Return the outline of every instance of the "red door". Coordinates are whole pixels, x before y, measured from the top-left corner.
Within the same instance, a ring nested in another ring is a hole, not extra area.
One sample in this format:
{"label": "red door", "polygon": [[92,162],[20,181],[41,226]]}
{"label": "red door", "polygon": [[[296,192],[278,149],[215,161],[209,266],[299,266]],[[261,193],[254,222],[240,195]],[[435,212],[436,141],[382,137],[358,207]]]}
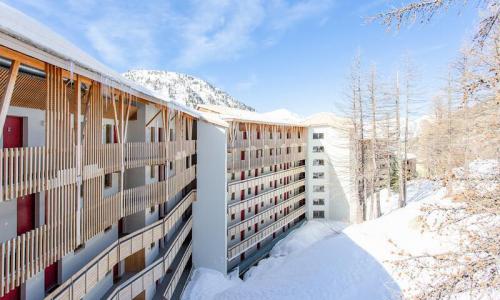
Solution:
{"label": "red door", "polygon": [[8,148],[23,147],[23,121],[22,117],[7,116],[3,130],[3,148]]}
{"label": "red door", "polygon": [[23,196],[17,199],[17,236],[34,229],[35,225],[35,194]]}
{"label": "red door", "polygon": [[241,210],[240,217],[242,222],[245,218],[245,210]]}
{"label": "red door", "polygon": [[20,298],[20,289],[18,286],[16,289],[12,290],[8,293],[6,294],[2,297],[0,297],[0,300],[19,300]]}
{"label": "red door", "polygon": [[240,195],[240,197],[241,201],[245,199],[245,190],[241,190]]}
{"label": "red door", "polygon": [[57,285],[58,271],[58,263],[56,262],[51,265],[45,268],[45,273],[44,271],[45,279],[45,291],[49,291]]}
{"label": "red door", "polygon": [[245,232],[243,229],[240,233],[240,241],[243,241],[245,237]]}
{"label": "red door", "polygon": [[257,233],[258,231],[258,223],[254,224],[254,232]]}
{"label": "red door", "polygon": [[257,203],[255,206],[255,214],[259,213],[258,212],[258,208],[259,206]]}

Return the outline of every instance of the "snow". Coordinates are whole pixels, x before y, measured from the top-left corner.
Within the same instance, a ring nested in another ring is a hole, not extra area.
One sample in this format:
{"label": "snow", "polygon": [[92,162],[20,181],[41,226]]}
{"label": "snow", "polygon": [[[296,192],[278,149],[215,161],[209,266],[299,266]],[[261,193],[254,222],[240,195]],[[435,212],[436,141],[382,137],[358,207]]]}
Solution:
{"label": "snow", "polygon": [[252,111],[243,110],[231,107],[216,105],[201,104],[196,107],[203,114],[207,112],[218,114],[221,119],[228,122],[235,120],[248,122],[270,124],[304,126],[302,119],[299,115],[293,113],[285,109],[279,109],[274,111],[263,113]]}
{"label": "snow", "polygon": [[395,244],[401,249],[417,255],[421,253],[439,253],[453,247],[448,241],[437,240],[434,233],[422,232],[418,222],[421,213],[420,208],[423,204],[442,200],[445,195],[445,189],[430,181],[419,180],[410,182],[408,190],[409,202],[405,208],[397,209],[391,204],[384,205],[385,215],[375,220],[349,226],[342,230],[342,224],[328,222],[308,221],[302,227],[291,233],[274,247],[269,258],[262,260],[257,266],[250,269],[244,280],[232,277],[228,278],[208,270],[198,270],[183,296],[183,300],[214,299],[336,299],[399,299],[401,291],[408,288],[411,284],[398,275],[398,271],[393,269],[389,262],[398,258]]}
{"label": "snow", "polygon": [[244,110],[252,110],[254,109],[237,100],[225,92],[217,88],[211,84],[203,80],[190,75],[167,71],[151,70],[131,70],[123,74],[125,77],[147,88],[156,92],[159,96],[193,108],[200,104],[210,104],[238,108]]}

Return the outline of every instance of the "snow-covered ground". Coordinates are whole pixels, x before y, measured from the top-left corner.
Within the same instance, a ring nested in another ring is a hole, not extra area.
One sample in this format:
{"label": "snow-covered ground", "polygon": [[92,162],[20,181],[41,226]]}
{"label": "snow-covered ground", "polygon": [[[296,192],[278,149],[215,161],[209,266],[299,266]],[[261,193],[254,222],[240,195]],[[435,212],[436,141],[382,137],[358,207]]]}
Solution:
{"label": "snow-covered ground", "polygon": [[395,195],[388,201],[382,200],[385,215],[378,219],[355,225],[342,229],[345,225],[337,223],[310,221],[289,235],[274,247],[269,258],[263,260],[249,271],[243,281],[234,274],[226,277],[214,271],[203,269],[196,270],[184,296],[183,300],[214,299],[347,299],[399,299],[400,291],[407,288],[410,283],[404,281],[392,267],[390,261],[398,257],[397,251],[404,250],[413,254],[426,253],[438,253],[450,247],[445,241],[438,241],[433,234],[421,231],[417,221],[421,213],[420,208],[422,204],[442,200],[445,195],[445,189],[429,181],[412,181],[408,188],[409,203],[405,208],[394,210]]}

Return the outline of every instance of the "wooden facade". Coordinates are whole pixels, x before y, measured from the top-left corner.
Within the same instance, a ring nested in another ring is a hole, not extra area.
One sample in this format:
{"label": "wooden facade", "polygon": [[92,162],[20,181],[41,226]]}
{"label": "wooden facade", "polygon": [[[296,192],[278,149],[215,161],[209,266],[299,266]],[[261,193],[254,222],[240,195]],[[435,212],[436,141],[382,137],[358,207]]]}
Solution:
{"label": "wooden facade", "polygon": [[299,221],[305,218],[305,168],[307,131],[305,127],[288,124],[275,124],[259,123],[242,120],[229,121],[227,149],[228,194],[227,219],[227,256],[230,270],[283,232]]}
{"label": "wooden facade", "polygon": [[[0,297],[19,287],[40,272],[128,216],[166,203],[177,195],[186,193],[194,189],[196,152],[195,117],[159,101],[153,102],[139,92],[125,87],[102,75],[88,76],[87,72],[80,74],[72,68],[64,68],[0,45],[0,58],[10,64],[0,67],[0,127],[4,127],[5,120],[13,108],[29,112],[36,111],[43,117],[42,123],[44,135],[41,145],[33,146],[25,142],[24,147],[0,148],[0,202],[16,201],[21,197],[34,194],[43,202],[44,210],[37,212],[41,216],[36,228],[4,241],[0,245]],[[79,299],[117,263],[127,257],[130,242],[134,252],[148,246],[152,238],[157,240],[169,234],[167,224],[173,217],[167,213],[157,224],[132,233],[117,241],[100,257],[89,262],[90,266],[64,282],[60,282],[61,287],[47,297],[51,299]],[[129,187],[125,181],[128,170],[146,168],[158,174],[155,182]],[[132,122],[138,131],[145,132],[152,127],[155,134],[153,141],[130,142]],[[105,192],[106,176],[117,176],[118,185],[111,194]],[[137,122],[137,115],[146,109],[157,112],[143,123]],[[106,122],[112,124],[114,141],[108,141],[102,129]],[[192,192],[180,202],[185,213],[197,194]],[[141,239],[135,247],[134,237],[139,235]],[[33,124],[28,113],[27,120]]]}

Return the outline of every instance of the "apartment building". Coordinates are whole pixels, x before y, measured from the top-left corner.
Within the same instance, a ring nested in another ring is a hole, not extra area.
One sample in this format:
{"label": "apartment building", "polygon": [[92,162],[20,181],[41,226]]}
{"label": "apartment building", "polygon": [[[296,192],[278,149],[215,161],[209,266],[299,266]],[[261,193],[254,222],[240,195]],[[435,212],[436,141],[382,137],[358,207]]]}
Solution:
{"label": "apartment building", "polygon": [[178,296],[191,269],[192,204],[196,198],[196,164],[197,112],[166,102],[123,78],[57,35],[21,13],[0,3],[0,153],[0,299],[151,299],[155,296],[168,299]]}
{"label": "apartment building", "polygon": [[350,137],[350,121],[344,118],[340,118],[331,113],[317,113],[305,120],[304,124],[308,126],[307,145],[307,218],[320,220],[324,219],[347,222],[354,222],[358,212],[354,194],[353,173],[351,168],[352,156],[352,141]]}
{"label": "apartment building", "polygon": [[205,121],[198,122],[199,143],[198,162],[198,198],[193,207],[195,218],[193,222],[194,239],[193,244],[193,260],[196,267],[205,267],[215,269],[225,274],[236,269],[242,273],[268,253],[271,247],[291,229],[305,219],[305,172],[307,129],[300,123],[274,123],[260,114],[233,109],[206,105],[197,107],[206,119],[212,120],[211,124]]}

